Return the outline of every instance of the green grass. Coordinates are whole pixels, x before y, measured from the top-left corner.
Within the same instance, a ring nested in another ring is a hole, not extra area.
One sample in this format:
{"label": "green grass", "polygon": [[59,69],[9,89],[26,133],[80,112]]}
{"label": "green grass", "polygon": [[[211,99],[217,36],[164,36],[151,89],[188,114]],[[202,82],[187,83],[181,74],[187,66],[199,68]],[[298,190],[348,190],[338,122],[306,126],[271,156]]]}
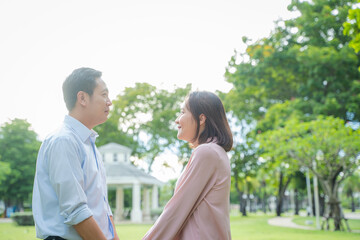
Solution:
{"label": "green grass", "polygon": [[[250,217],[233,216],[231,219],[231,224],[232,240],[301,240],[305,239],[328,240],[360,240],[360,234],[358,233],[339,232],[319,231],[315,231],[295,229],[271,226],[267,224],[267,220],[272,217],[266,216],[248,216]],[[0,240],[35,240],[35,227],[22,227],[12,223],[0,223]],[[119,234],[121,240],[137,240],[141,238],[152,225],[130,224],[122,224],[116,226],[117,231]],[[294,222],[306,224],[304,223],[307,218],[297,217]],[[360,225],[360,220],[352,220],[354,228]]]}
{"label": "green grass", "polygon": [[[300,225],[311,226],[315,228],[316,226],[316,218],[314,217],[294,217],[293,222]],[[357,220],[349,219],[348,222],[349,225],[351,230],[360,230],[360,220]],[[329,222],[330,230],[333,230],[333,221],[332,218]],[[306,221],[312,221],[313,223],[312,225],[306,224]],[[343,223],[345,228],[347,229],[347,228],[344,221]],[[320,225],[322,224],[322,220],[320,217]]]}

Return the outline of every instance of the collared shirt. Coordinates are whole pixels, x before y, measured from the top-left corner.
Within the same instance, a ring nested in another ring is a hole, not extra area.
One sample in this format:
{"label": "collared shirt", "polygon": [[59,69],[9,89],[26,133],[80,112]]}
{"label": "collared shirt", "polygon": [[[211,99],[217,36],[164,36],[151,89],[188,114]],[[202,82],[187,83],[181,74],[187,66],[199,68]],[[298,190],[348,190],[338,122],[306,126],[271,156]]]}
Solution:
{"label": "collared shirt", "polygon": [[36,228],[36,236],[43,239],[49,236],[59,236],[66,239],[76,240],[81,238],[72,225],[75,225],[92,216],[100,227],[107,239],[113,239],[114,235],[110,217],[112,213],[108,203],[107,194],[106,177],[105,170],[101,156],[96,147],[95,142],[97,135],[96,131],[90,130],[77,120],[67,115],[62,126],[55,132],[49,135],[43,142],[38,154],[33,192],[33,212]]}

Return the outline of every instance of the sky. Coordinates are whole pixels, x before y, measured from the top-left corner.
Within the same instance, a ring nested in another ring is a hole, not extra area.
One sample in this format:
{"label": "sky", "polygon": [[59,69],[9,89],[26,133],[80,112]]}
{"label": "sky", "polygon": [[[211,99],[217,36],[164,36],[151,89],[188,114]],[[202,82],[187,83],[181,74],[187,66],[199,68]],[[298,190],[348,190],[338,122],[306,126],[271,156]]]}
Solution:
{"label": "sky", "polygon": [[184,0],[178,1],[164,0],[39,0],[0,0],[0,125],[15,118],[26,119],[42,140],[63,121],[64,116],[67,112],[63,101],[61,88],[63,80],[77,67],[89,67],[102,71],[104,80],[110,91],[110,96],[113,100],[126,87],[132,87],[137,82],[147,82],[158,87],[172,90],[175,86],[182,87],[191,82],[193,89],[212,91],[218,90],[228,92],[232,86],[224,80],[225,69],[235,50],[242,52],[245,47],[241,39],[246,36],[254,40],[269,36],[275,25],[274,20],[290,18],[295,15],[286,9],[291,0]]}

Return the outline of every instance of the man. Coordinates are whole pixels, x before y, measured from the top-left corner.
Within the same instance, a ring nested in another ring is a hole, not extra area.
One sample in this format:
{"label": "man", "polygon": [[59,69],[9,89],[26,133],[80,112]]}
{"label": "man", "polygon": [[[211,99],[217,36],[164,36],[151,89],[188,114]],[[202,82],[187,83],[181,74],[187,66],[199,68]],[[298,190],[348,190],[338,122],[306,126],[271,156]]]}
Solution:
{"label": "man", "polygon": [[48,136],[43,142],[38,154],[33,193],[33,211],[36,228],[36,234],[38,238],[50,240],[55,239],[69,239],[73,240],[82,239],[119,239],[115,229],[111,210],[108,203],[106,177],[102,159],[95,145],[95,140],[98,135],[92,128],[105,122],[109,113],[109,108],[112,104],[108,96],[108,90],[105,83],[101,78],[101,72],[88,68],[80,68],[75,70],[67,77],[62,86],[64,98],[69,114],[65,116],[63,124],[58,130]]}

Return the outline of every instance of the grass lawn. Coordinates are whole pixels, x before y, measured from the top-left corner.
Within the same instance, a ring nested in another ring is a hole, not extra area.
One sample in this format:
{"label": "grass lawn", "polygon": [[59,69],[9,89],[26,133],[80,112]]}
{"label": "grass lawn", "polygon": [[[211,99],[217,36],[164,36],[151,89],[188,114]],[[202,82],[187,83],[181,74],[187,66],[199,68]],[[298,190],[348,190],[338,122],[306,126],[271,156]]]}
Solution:
{"label": "grass lawn", "polygon": [[[301,240],[305,239],[328,240],[360,240],[360,233],[336,232],[314,231],[286,228],[267,225],[267,220],[271,217],[267,216],[253,216],[245,217],[237,216],[235,217],[231,217],[231,223],[232,239],[235,240]],[[0,240],[35,240],[35,227],[20,227],[13,223],[0,223]],[[121,240],[137,240],[141,238],[152,225],[124,224],[121,225],[117,225],[116,228]],[[360,226],[360,220],[353,220],[352,226]],[[306,218],[296,218],[296,222],[301,221],[305,223]]]}
{"label": "grass lawn", "polygon": [[[316,228],[316,218],[314,217],[294,217],[293,222],[300,225],[311,226],[315,228]],[[349,219],[348,222],[349,226],[351,230],[360,230],[360,220],[355,220]],[[329,222],[330,229],[333,230],[333,226],[334,226],[332,218]],[[306,224],[306,221],[312,221],[313,224],[312,225]],[[343,222],[345,229],[347,229],[345,222]],[[320,225],[322,224],[322,220],[320,217]]]}

